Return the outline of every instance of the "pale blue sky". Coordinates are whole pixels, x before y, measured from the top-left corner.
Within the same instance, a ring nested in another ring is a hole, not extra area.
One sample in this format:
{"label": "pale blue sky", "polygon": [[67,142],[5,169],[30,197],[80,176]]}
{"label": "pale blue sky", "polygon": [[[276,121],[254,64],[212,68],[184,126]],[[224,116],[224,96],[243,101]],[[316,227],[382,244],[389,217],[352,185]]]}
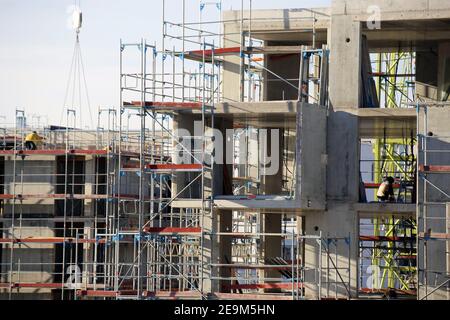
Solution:
{"label": "pale blue sky", "polygon": [[[74,4],[75,0],[0,0],[0,118],[0,122],[13,122],[15,107],[24,108],[30,121],[32,114],[47,115],[50,124],[59,124],[74,43],[74,31],[67,26],[68,15],[67,8]],[[81,7],[83,14],[83,25],[81,33],[81,44],[92,110],[95,111],[98,106],[117,106],[119,94],[118,76],[119,72],[119,40],[136,41],[144,37],[150,42],[161,41],[162,0],[81,0]],[[307,8],[328,6],[332,0],[252,0],[253,8]],[[167,13],[177,21],[181,10],[181,0],[166,0]],[[199,0],[185,0],[190,9],[187,17],[195,20],[199,10]],[[223,10],[240,9],[240,0],[223,0]],[[249,0],[244,0],[246,6]]]}

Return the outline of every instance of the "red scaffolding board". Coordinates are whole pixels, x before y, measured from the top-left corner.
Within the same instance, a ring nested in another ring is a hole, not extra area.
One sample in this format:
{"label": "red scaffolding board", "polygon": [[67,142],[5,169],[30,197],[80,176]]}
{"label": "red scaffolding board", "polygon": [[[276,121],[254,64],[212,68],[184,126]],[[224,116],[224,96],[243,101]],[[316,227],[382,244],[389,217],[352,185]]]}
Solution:
{"label": "red scaffolding board", "polygon": [[237,264],[229,265],[221,265],[219,264],[214,266],[222,268],[239,269],[264,269],[283,270],[290,270],[292,269],[292,265],[287,265],[289,264],[283,265],[276,265],[278,266],[270,265],[257,265],[243,264],[235,263]]}
{"label": "red scaffolding board", "polygon": [[[197,291],[143,291],[142,294],[143,297],[151,297],[172,299],[183,298],[201,298],[201,293]],[[117,291],[97,290],[77,290],[76,294],[79,296],[94,297],[106,297],[129,296],[136,296],[138,291],[134,290],[121,290]]]}
{"label": "red scaffolding board", "polygon": [[[149,101],[145,101],[144,104],[145,107],[152,107],[156,109],[181,109],[179,110],[188,109],[201,109],[203,104],[199,102],[165,102]],[[133,101],[131,102],[124,102],[124,106],[134,106],[139,107],[143,106],[141,101]]]}
{"label": "red scaffolding board", "polygon": [[161,234],[200,234],[201,232],[201,228],[199,227],[145,227],[144,230],[146,233]]}
{"label": "red scaffolding board", "polygon": [[188,51],[186,55],[191,55],[201,57],[205,54],[205,57],[211,57],[214,52],[215,57],[216,56],[222,56],[234,54],[242,52],[240,47],[229,47],[227,48],[217,48],[213,50],[212,49]]}
{"label": "red scaffolding board", "polygon": [[420,165],[419,167],[419,171],[421,172],[430,173],[450,173],[450,166],[448,165]]}
{"label": "red scaffolding board", "polygon": [[199,164],[147,164],[144,168],[154,171],[201,171],[203,165]]}
{"label": "red scaffolding board", "polygon": [[434,233],[436,232],[425,233],[421,232],[420,234],[419,232],[419,237],[425,239],[450,239],[450,234],[448,233]]}
{"label": "red scaffolding board", "polygon": [[276,294],[269,294],[247,293],[227,293],[217,292],[213,294],[213,296],[219,299],[234,300],[240,300],[238,299],[245,300],[293,300],[292,295]]}
{"label": "red scaffolding board", "polygon": [[32,283],[24,282],[16,283],[12,282],[14,283],[0,283],[0,288],[45,288],[54,289],[63,288],[65,284],[59,283]]}
{"label": "red scaffolding board", "polygon": [[415,241],[416,238],[414,237],[409,237],[389,236],[374,236],[366,235],[362,235],[358,238],[362,241],[393,241],[397,242],[408,241]]}
{"label": "red scaffolding board", "polygon": [[[96,199],[105,199],[112,198],[116,199],[119,198],[118,194],[113,195],[99,194],[92,194],[88,195],[84,194],[29,194],[15,194],[17,195],[9,194],[0,194],[0,199],[16,199],[20,200],[35,199],[77,199],[81,200]],[[123,200],[137,200],[139,199],[138,195],[122,194],[119,196]],[[143,200],[149,200],[149,197]]]}
{"label": "red scaffolding board", "polygon": [[94,194],[89,195],[83,194],[14,194],[0,194],[0,199],[16,199],[20,200],[35,199],[106,199],[110,196],[106,195],[102,195]]}
{"label": "red scaffolding board", "polygon": [[32,237],[28,238],[0,238],[0,243],[56,243],[66,243],[64,242],[73,243],[104,243],[107,241],[104,239],[78,239],[78,240],[74,238],[52,237],[37,237],[35,238]]}
{"label": "red scaffolding board", "polygon": [[[364,183],[365,188],[378,188],[381,184],[382,183]],[[393,184],[393,188],[400,188],[400,184]]]}
{"label": "red scaffolding board", "polygon": [[358,290],[362,293],[371,294],[387,294],[390,292],[394,292],[399,295],[409,295],[413,296],[417,294],[417,291],[415,290],[404,290],[391,288],[385,289],[362,288],[361,288]]}
{"label": "red scaffolding board", "polygon": [[292,289],[292,287],[297,288],[303,288],[303,284],[302,283],[283,282],[279,283],[268,283],[246,284],[235,284],[223,286],[229,289],[233,290],[244,289]]}
{"label": "red scaffolding board", "polygon": [[[199,171],[203,168],[201,164],[173,164],[169,163],[171,164],[146,164],[144,167],[149,170],[156,171]],[[125,163],[122,168],[125,169],[139,169],[139,163]]]}
{"label": "red scaffolding board", "polygon": [[117,291],[97,290],[77,290],[76,294],[78,295],[76,296],[82,296],[101,297],[115,297],[117,296],[119,292]]}
{"label": "red scaffolding board", "polygon": [[71,149],[67,150],[63,149],[40,149],[38,150],[0,150],[0,155],[63,155],[67,154],[82,155],[105,155],[109,152],[104,149],[94,149],[90,150],[78,149]]}

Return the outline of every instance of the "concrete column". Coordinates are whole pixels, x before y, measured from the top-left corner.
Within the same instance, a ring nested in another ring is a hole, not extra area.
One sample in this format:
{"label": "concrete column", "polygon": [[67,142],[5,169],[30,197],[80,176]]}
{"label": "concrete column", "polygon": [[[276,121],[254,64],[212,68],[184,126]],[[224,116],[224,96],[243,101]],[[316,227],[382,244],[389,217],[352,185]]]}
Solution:
{"label": "concrete column", "polygon": [[[95,185],[96,163],[96,159],[91,156],[87,156],[85,160],[85,180],[84,193],[87,195],[92,195],[95,190]],[[84,216],[92,216],[94,213],[94,209],[95,201],[90,199],[84,200]]]}
{"label": "concrete column", "polygon": [[330,101],[332,108],[345,107],[359,107],[361,56],[361,25],[359,21],[354,21],[352,15],[332,15],[331,19],[330,42],[329,81],[330,85],[329,89]]}
{"label": "concrete column", "polygon": [[[282,190],[282,164],[283,142],[283,129],[278,128],[276,129],[267,129],[267,135],[266,154],[268,154],[272,148],[272,144],[277,143],[279,147],[275,150],[278,152],[278,171],[274,174],[261,175],[261,190],[264,195],[274,195],[281,194]],[[282,252],[281,247],[282,238],[278,236],[261,236],[261,263],[264,264],[266,258],[282,257]],[[261,213],[260,228],[261,232],[268,233],[281,233],[281,223],[282,215],[278,213]],[[275,278],[280,277],[280,273],[276,270],[262,270],[260,273],[261,277],[268,278]],[[278,140],[273,142],[272,135],[272,130],[278,130]],[[263,168],[261,173],[268,173]],[[270,154],[273,160],[274,155]],[[267,165],[273,165],[272,163]]]}
{"label": "concrete column", "polygon": [[438,54],[438,66],[437,70],[438,74],[438,100],[443,100],[450,101],[450,42],[439,43]]}
{"label": "concrete column", "polygon": [[202,227],[205,233],[203,244],[203,285],[202,287],[204,294],[215,292],[230,292],[226,287],[232,283],[227,280],[215,280],[210,277],[228,277],[232,276],[229,268],[224,268],[210,267],[209,263],[221,263],[219,264],[231,263],[231,236],[224,236],[210,235],[211,233],[222,232],[232,232],[232,212],[225,210],[214,210],[212,215],[205,215]]}
{"label": "concrete column", "polygon": [[[266,258],[273,258],[282,256],[282,247],[281,243],[282,239],[280,236],[261,236],[261,264],[264,264]],[[269,233],[281,233],[282,227],[281,221],[282,215],[278,213],[273,214],[269,213],[261,213],[261,224],[260,228],[262,232]],[[267,278],[277,278],[281,277],[279,271],[270,269],[260,271],[260,276]],[[274,290],[264,290],[268,292]]]}
{"label": "concrete column", "polygon": [[[205,233],[203,245],[203,291],[205,294],[213,292],[228,291],[225,289],[230,283],[230,281],[222,280],[214,280],[210,277],[230,277],[230,268],[219,268],[215,267],[211,268],[208,264],[215,263],[231,263],[231,237],[214,235],[218,232],[232,232],[232,211],[213,209],[213,212],[205,212],[202,221],[202,227]],[[232,163],[227,163],[227,150],[233,152],[232,144],[233,140],[232,121],[221,119],[215,119],[215,125],[216,133],[220,133],[221,137],[216,136],[214,140],[215,151],[211,150],[214,157],[213,172],[213,177],[209,172],[205,174],[206,192],[208,197],[211,196],[232,194]],[[207,135],[211,134],[208,129]],[[208,151],[208,158],[211,153]],[[210,183],[212,178],[213,185]]]}
{"label": "concrete column", "polygon": [[[348,245],[343,241],[339,242],[337,250],[337,262],[333,254],[334,263],[340,267],[348,266],[350,258],[350,275],[339,270],[346,284],[350,276],[352,296],[356,296],[357,280],[358,244],[358,218],[357,213],[352,207],[352,203],[358,201],[359,167],[359,149],[358,118],[345,111],[346,108],[358,108],[360,103],[361,26],[359,21],[354,21],[352,15],[338,14],[333,14],[331,18],[331,28],[329,32],[330,60],[329,72],[330,92],[330,107],[327,125],[327,176],[326,181],[327,209],[323,212],[305,212],[305,233],[309,235],[322,233],[322,237],[347,237],[350,233],[350,257]],[[317,290],[319,261],[326,262],[326,251],[319,252],[319,245],[312,241],[307,241],[305,246],[306,266],[312,269],[306,273],[306,295],[312,298],[318,298]],[[338,289],[339,297],[347,294],[343,284],[339,284]],[[336,270],[330,270],[334,281]],[[323,273],[321,281],[325,281]],[[334,292],[329,293],[334,296]]]}
{"label": "concrete column", "polygon": [[[192,115],[186,114],[176,114],[173,119],[173,132],[178,142],[174,140],[173,147],[175,151],[173,155],[173,163],[177,164],[188,163],[194,163],[194,159],[189,154],[190,151],[194,156],[199,159],[201,155],[193,153],[194,148],[198,149],[198,141],[194,141],[191,136],[194,136],[194,122],[197,118]],[[182,172],[177,172],[172,175],[172,195],[173,197],[183,190],[184,187],[198,175],[198,173]],[[179,195],[178,198],[199,198],[200,196],[199,190],[200,182],[200,177],[199,179]],[[186,149],[180,146],[181,143]]]}
{"label": "concrete column", "polygon": [[[446,264],[447,264],[446,268],[447,274],[450,274],[450,239],[447,239],[446,244]],[[450,234],[450,202],[447,202],[446,205],[446,231],[447,235]],[[450,286],[447,286],[447,300],[450,299]]]}
{"label": "concrete column", "polygon": [[[358,249],[358,217],[357,212],[353,211],[347,203],[333,203],[331,208],[324,212],[311,212],[305,214],[305,234],[310,235],[318,235],[322,231],[322,238],[348,237],[350,234],[350,243],[343,240],[338,240],[337,246],[331,241],[329,245],[329,251],[330,255],[329,268],[330,281],[339,281],[337,290],[334,289],[334,283],[330,285],[330,297],[334,297],[336,290],[339,297],[347,297],[347,289],[349,289],[353,298],[356,296],[357,281]],[[314,240],[305,240],[305,265],[308,269],[305,274],[306,297],[314,299],[318,298],[319,268],[319,259],[321,259],[322,265],[322,272],[321,276],[322,286],[322,297],[326,297],[326,272],[328,255],[326,249],[327,241],[322,241],[322,252],[319,251],[320,247],[318,243]],[[346,268],[350,265],[350,275],[345,269],[340,269],[339,273],[343,280],[343,284],[339,276],[333,266],[333,262],[339,268]],[[337,260],[335,254],[337,249]],[[350,277],[350,288],[348,284]],[[350,251],[350,261],[349,258],[349,249]]]}
{"label": "concrete column", "polygon": [[[222,82],[223,102],[232,101],[240,101],[240,89],[241,85],[240,70],[240,61],[241,59],[237,53],[236,55],[223,56],[223,75]],[[224,33],[228,35],[223,39],[223,43],[224,48],[233,47],[239,47],[240,45],[241,38],[239,34],[240,30],[239,25],[234,22],[224,23]],[[224,20],[234,20],[239,18],[239,11],[230,11],[224,13]]]}

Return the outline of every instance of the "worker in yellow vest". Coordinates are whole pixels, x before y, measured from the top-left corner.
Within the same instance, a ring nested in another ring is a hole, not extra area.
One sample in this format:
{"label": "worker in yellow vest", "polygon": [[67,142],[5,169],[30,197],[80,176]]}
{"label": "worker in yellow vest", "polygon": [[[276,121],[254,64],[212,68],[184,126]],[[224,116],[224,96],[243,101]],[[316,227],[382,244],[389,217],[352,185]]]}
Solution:
{"label": "worker in yellow vest", "polygon": [[37,149],[37,145],[39,145],[43,142],[42,141],[44,138],[38,135],[36,131],[33,131],[33,132],[25,136],[25,145],[26,149],[31,150],[35,150]]}
{"label": "worker in yellow vest", "polygon": [[377,198],[381,201],[391,201],[389,202],[395,201],[395,199],[393,189],[394,178],[390,176],[385,178],[384,178],[382,183],[381,183],[377,192]]}

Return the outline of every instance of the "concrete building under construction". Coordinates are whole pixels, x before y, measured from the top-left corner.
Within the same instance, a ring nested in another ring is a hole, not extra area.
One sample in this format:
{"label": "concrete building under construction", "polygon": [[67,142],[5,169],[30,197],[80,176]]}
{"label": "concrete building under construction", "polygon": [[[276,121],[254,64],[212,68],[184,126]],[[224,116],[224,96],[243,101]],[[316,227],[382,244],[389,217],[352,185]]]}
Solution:
{"label": "concrete building under construction", "polygon": [[[450,299],[450,101],[450,2],[434,0],[384,1],[333,0],[330,8],[252,10],[251,1],[243,1],[239,11],[222,11],[221,2],[179,1],[183,21],[171,21],[169,6],[163,4],[162,40],[158,47],[152,39],[120,43],[120,100],[115,108],[99,108],[97,118],[108,125],[91,130],[78,128],[74,110],[66,109],[66,124],[34,128],[26,125],[24,111],[16,110],[16,126],[2,128],[0,159],[0,299],[314,299]],[[391,200],[378,200],[377,191],[387,177],[393,177]],[[25,148],[25,136],[34,130],[45,139],[34,149]],[[199,10],[199,21],[186,21],[186,12]]]}

